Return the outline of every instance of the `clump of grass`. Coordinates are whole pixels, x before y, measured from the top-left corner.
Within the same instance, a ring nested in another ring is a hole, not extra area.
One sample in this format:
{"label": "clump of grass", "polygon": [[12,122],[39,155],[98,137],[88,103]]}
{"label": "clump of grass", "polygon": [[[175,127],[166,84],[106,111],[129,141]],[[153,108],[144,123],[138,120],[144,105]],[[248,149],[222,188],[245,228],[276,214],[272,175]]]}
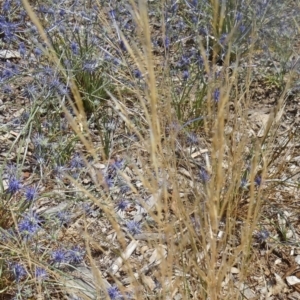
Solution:
{"label": "clump of grass", "polygon": [[[6,61],[1,74],[0,88],[7,106],[12,99],[20,112],[2,128],[9,139],[12,129],[18,133],[12,143],[8,143],[7,156],[1,172],[1,275],[0,287],[8,295],[26,299],[36,294],[52,299],[67,293],[89,298],[104,297],[111,299],[151,298],[166,299],[177,296],[183,299],[239,299],[242,293],[231,278],[232,266],[239,270],[238,282],[246,284],[255,250],[254,237],[260,246],[271,236],[268,231],[254,232],[260,227],[261,212],[267,205],[265,199],[276,191],[272,181],[282,177],[286,155],[294,155],[290,142],[296,136],[290,131],[290,137],[283,143],[277,139],[281,119],[292,80],[281,80],[292,70],[278,65],[281,92],[264,127],[255,133],[247,116],[253,101],[251,86],[255,72],[251,70],[263,37],[265,44],[271,28],[264,27],[275,22],[280,13],[272,15],[274,8],[264,2],[255,0],[244,6],[238,2],[174,1],[165,5],[143,1],[113,2],[107,10],[107,2],[101,1],[95,5],[85,0],[82,7],[75,3],[68,9],[66,3],[46,2],[35,6],[36,15],[25,0],[24,6],[5,1],[1,12],[9,15],[8,19],[0,19],[1,37],[8,48],[18,48],[22,59],[19,63]],[[78,282],[75,272],[84,273],[91,281],[88,286]],[[14,174],[6,166],[15,163]],[[28,14],[33,23],[23,23]],[[26,28],[19,32],[17,22]],[[24,85],[17,82],[26,78]]]}

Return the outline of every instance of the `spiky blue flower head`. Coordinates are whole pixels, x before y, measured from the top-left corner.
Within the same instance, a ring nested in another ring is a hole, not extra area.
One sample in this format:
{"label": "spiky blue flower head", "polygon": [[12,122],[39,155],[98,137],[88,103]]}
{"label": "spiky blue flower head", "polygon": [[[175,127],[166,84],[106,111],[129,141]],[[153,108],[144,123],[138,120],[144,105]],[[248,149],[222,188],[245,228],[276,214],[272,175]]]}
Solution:
{"label": "spiky blue flower head", "polygon": [[178,67],[180,68],[184,68],[189,66],[191,62],[189,57],[187,55],[183,55],[180,59],[178,63],[177,64]]}
{"label": "spiky blue flower head", "polygon": [[127,200],[123,199],[121,199],[117,205],[117,209],[123,211],[128,207],[129,203]]}
{"label": "spiky blue flower head", "polygon": [[260,231],[255,235],[255,237],[258,241],[261,244],[267,240],[270,235],[270,233],[266,230],[265,229]]}
{"label": "spiky blue flower head", "polygon": [[35,271],[35,275],[36,279],[38,279],[40,281],[47,279],[48,277],[47,271],[43,268],[39,267],[36,267]]}
{"label": "spiky blue flower head", "polygon": [[2,72],[2,78],[4,79],[8,79],[10,78],[14,75],[11,69],[9,68],[5,68]]}
{"label": "spiky blue flower head", "polygon": [[74,55],[78,55],[79,53],[79,46],[77,42],[73,41],[72,41],[70,46],[71,50]]}
{"label": "spiky blue flower head", "polygon": [[40,48],[36,47],[37,48],[34,48],[33,52],[37,59],[38,58],[39,59],[40,58],[42,54],[42,50]]}
{"label": "spiky blue flower head", "polygon": [[187,82],[187,80],[189,77],[189,73],[186,69],[184,72],[183,70],[182,77],[185,82],[186,80]]}
{"label": "spiky blue flower head", "polygon": [[132,220],[133,221],[128,221],[126,224],[126,226],[130,234],[131,233],[133,235],[138,234],[142,232],[141,228],[141,224],[137,222]]}
{"label": "spiky blue flower head", "polygon": [[97,69],[97,62],[94,60],[86,60],[83,64],[83,71],[84,71],[90,74],[94,73]]}
{"label": "spiky blue flower head", "polygon": [[104,178],[104,184],[105,184],[107,188],[109,188],[113,187],[114,183],[113,177],[112,179],[109,175],[105,175]]}
{"label": "spiky blue flower head", "polygon": [[37,188],[38,187],[26,187],[25,190],[25,195],[26,201],[33,202],[31,201],[35,200],[36,197],[38,193]]}
{"label": "spiky blue flower head", "polygon": [[62,178],[65,172],[69,170],[68,168],[62,165],[56,165],[53,171],[57,178]]}
{"label": "spiky blue flower head", "polygon": [[78,169],[84,167],[84,162],[79,153],[75,153],[74,157],[71,160],[70,164],[71,168],[76,168]]}
{"label": "spiky blue flower head", "polygon": [[107,290],[109,296],[111,300],[121,300],[123,298],[121,293],[117,286],[110,286]]}
{"label": "spiky blue flower head", "polygon": [[48,144],[48,142],[44,135],[39,133],[36,133],[33,137],[33,142],[34,146],[39,148],[43,147],[46,147]]}
{"label": "spiky blue flower head", "polygon": [[60,264],[64,262],[68,262],[67,252],[65,250],[61,249],[56,249],[58,250],[53,251],[51,256],[53,263],[57,263]]}
{"label": "spiky blue flower head", "polygon": [[18,192],[22,187],[20,180],[15,177],[16,176],[11,176],[8,181],[8,187],[7,191],[11,194],[14,194]]}
{"label": "spiky blue flower head", "polygon": [[51,90],[57,90],[57,89],[61,83],[59,79],[60,78],[58,78],[54,76],[54,77],[51,78],[48,84]]}
{"label": "spiky blue flower head", "polygon": [[111,165],[113,169],[117,171],[122,169],[124,167],[125,163],[124,159],[118,159],[114,161]]}
{"label": "spiky blue flower head", "polygon": [[130,191],[131,191],[131,189],[129,185],[125,183],[121,183],[120,188],[120,192],[121,194],[125,194]]}
{"label": "spiky blue flower head", "polygon": [[21,235],[27,238],[29,238],[35,234],[40,228],[40,224],[39,226],[40,221],[39,217],[36,214],[32,213],[28,213],[24,215],[22,220],[20,221],[18,225],[18,229]]}
{"label": "spiky blue flower head", "polygon": [[29,99],[30,100],[34,100],[35,97],[37,93],[37,87],[32,84],[25,86],[24,90],[23,91],[22,96],[24,96],[24,97]]}
{"label": "spiky blue flower head", "polygon": [[18,282],[27,275],[26,269],[22,265],[18,263],[15,263],[11,265],[11,270],[17,282]]}
{"label": "spiky blue flower head", "polygon": [[82,262],[85,255],[85,253],[82,248],[79,247],[79,246],[75,246],[70,249],[67,254],[69,263],[72,264],[80,264]]}
{"label": "spiky blue flower head", "polygon": [[57,216],[58,220],[59,219],[61,227],[64,224],[68,224],[70,221],[70,214],[66,211],[59,211],[56,216]]}
{"label": "spiky blue flower head", "polygon": [[11,0],[6,0],[3,2],[2,9],[3,13],[6,14],[10,11],[11,7]]}

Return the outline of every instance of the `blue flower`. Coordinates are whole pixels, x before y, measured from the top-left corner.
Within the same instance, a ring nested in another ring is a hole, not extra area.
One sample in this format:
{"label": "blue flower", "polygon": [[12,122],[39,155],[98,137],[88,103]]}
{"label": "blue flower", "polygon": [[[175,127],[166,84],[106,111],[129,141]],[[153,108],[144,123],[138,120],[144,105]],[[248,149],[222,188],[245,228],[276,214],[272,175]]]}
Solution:
{"label": "blue flower", "polygon": [[32,201],[36,198],[37,194],[37,188],[35,187],[26,187],[25,192],[25,196],[26,200],[31,202]]}
{"label": "blue flower", "polygon": [[52,258],[53,263],[57,263],[59,264],[65,262],[67,262],[68,261],[67,256],[67,252],[65,250],[59,249],[54,251],[53,251],[51,256]]}
{"label": "blue flower", "polygon": [[37,58],[41,58],[40,57],[42,54],[42,50],[40,48],[36,47],[33,51],[34,54]]}
{"label": "blue flower", "polygon": [[255,237],[261,245],[265,240],[267,240],[270,235],[270,233],[266,230],[265,229],[260,231],[255,235]]}
{"label": "blue flower", "polygon": [[105,175],[104,178],[104,184],[105,184],[107,188],[111,188],[114,184],[114,182],[113,177],[112,179],[109,175]]}
{"label": "blue flower", "polygon": [[73,41],[72,40],[70,47],[73,54],[78,55],[79,53],[79,48],[78,43],[77,43]]}
{"label": "blue flower", "polygon": [[121,199],[117,205],[117,209],[123,211],[128,207],[129,203],[129,202],[124,199]]}
{"label": "blue flower", "polygon": [[17,282],[19,282],[22,278],[26,276],[27,273],[25,268],[20,264],[18,263],[14,263],[16,264],[11,265],[11,270]]}
{"label": "blue flower", "polygon": [[83,260],[85,253],[79,246],[75,246],[70,250],[69,250],[67,254],[68,258],[70,264],[80,264]]}
{"label": "blue flower", "polygon": [[120,187],[120,192],[121,194],[125,194],[130,191],[131,191],[130,185],[129,187],[126,183],[122,183]]}
{"label": "blue flower", "polygon": [[39,133],[36,133],[33,138],[33,143],[35,147],[39,148],[43,147],[47,147],[48,143],[48,142],[44,135]]}
{"label": "blue flower", "polygon": [[140,70],[136,69],[133,71],[133,73],[134,77],[139,79],[140,78],[142,77],[142,74]]}
{"label": "blue flower", "polygon": [[11,0],[5,0],[3,4],[2,9],[3,13],[7,14],[11,8]]}
{"label": "blue flower", "polygon": [[61,227],[64,224],[68,224],[70,221],[70,214],[68,212],[64,211],[59,211],[56,216],[57,216],[58,220],[59,219]]}
{"label": "blue flower", "polygon": [[190,62],[190,58],[188,56],[184,55],[183,55],[177,64],[178,67],[181,68],[189,66]]}
{"label": "blue flower", "polygon": [[189,73],[186,69],[185,71],[183,71],[182,77],[185,82],[189,77]]}
{"label": "blue flower", "polygon": [[18,229],[21,235],[27,238],[28,238],[34,235],[40,228],[39,223],[40,221],[37,215],[33,213],[29,213],[25,215],[24,215],[23,219],[19,222],[18,227]]}
{"label": "blue flower", "polygon": [[75,153],[74,157],[71,160],[70,164],[71,168],[80,168],[84,167],[84,162],[80,155],[81,154]]}
{"label": "blue flower", "polygon": [[115,160],[114,163],[111,164],[112,168],[117,171],[123,168],[125,163],[126,162],[122,159],[117,159],[119,160]]}
{"label": "blue flower", "polygon": [[107,289],[107,291],[109,296],[111,300],[119,300],[123,298],[122,295],[117,286],[112,286]]}
{"label": "blue flower", "polygon": [[48,276],[47,272],[44,268],[38,267],[36,267],[35,272],[35,277],[39,280],[43,280],[48,278]]}
{"label": "blue flower", "polygon": [[37,90],[35,86],[31,84],[26,86],[25,87],[22,94],[24,97],[30,99],[28,100],[33,100],[35,97],[37,93]]}
{"label": "blue flower", "polygon": [[127,230],[128,228],[129,233],[134,234],[132,235],[138,234],[142,232],[140,223],[137,222],[132,220],[133,221],[128,221],[126,224]]}
{"label": "blue flower", "polygon": [[259,175],[255,177],[255,181],[254,179],[256,185],[259,186],[261,185],[262,181],[261,175],[260,177]]}
{"label": "blue flower", "polygon": [[97,64],[95,60],[88,60],[84,62],[83,65],[83,70],[88,73],[91,74],[95,72],[97,68]]}
{"label": "blue flower", "polygon": [[19,191],[22,187],[22,186],[20,182],[20,180],[13,176],[9,178],[8,187],[8,192],[12,194],[14,194]]}

